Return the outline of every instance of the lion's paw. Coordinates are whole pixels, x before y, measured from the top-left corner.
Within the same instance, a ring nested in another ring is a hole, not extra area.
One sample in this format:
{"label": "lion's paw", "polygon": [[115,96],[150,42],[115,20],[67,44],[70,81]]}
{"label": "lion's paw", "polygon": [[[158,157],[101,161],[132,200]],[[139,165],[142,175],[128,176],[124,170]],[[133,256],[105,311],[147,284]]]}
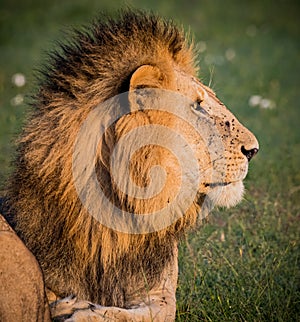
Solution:
{"label": "lion's paw", "polygon": [[107,307],[99,305],[90,305],[89,309],[80,310],[76,311],[72,316],[64,322],[101,322],[106,321],[104,322],[114,321],[123,322],[136,321],[127,310],[115,307]]}
{"label": "lion's paw", "polygon": [[77,296],[72,295],[57,301],[51,303],[50,305],[51,315],[54,321],[55,322],[65,321],[67,319],[73,315],[73,313],[77,311],[90,309],[94,305],[90,302],[86,301],[78,301],[76,297]]}

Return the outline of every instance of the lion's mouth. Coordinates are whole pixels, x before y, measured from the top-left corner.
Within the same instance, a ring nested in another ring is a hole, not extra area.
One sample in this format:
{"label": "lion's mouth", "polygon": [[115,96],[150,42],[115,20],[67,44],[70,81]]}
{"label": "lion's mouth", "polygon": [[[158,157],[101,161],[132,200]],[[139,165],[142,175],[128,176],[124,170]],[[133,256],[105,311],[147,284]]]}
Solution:
{"label": "lion's mouth", "polygon": [[217,182],[215,183],[207,183],[203,184],[206,186],[204,187],[209,187],[213,188],[222,186],[226,186],[232,183],[233,182]]}

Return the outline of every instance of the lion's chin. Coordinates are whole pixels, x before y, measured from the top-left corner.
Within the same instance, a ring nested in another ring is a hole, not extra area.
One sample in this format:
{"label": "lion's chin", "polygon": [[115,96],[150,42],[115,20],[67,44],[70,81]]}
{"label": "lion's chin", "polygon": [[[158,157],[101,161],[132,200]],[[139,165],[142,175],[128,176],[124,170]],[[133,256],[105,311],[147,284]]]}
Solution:
{"label": "lion's chin", "polygon": [[244,192],[244,186],[242,181],[237,181],[224,186],[215,186],[208,194],[208,196],[211,200],[214,206],[215,206],[228,207],[226,208],[232,207],[239,203],[242,200]]}

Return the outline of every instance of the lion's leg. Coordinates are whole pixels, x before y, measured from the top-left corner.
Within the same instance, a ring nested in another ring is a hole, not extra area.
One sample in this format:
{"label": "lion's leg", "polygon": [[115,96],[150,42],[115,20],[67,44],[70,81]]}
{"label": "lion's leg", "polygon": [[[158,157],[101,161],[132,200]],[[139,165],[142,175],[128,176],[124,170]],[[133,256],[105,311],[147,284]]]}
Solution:
{"label": "lion's leg", "polygon": [[[167,321],[171,322],[175,320],[176,303],[175,296],[175,291],[170,292],[166,287],[150,291],[146,299],[139,304],[131,308],[126,309],[115,307],[106,307],[92,304],[86,301],[78,301],[74,298],[69,298],[58,301],[57,306],[53,305],[51,311],[53,317],[59,320],[64,320],[64,316],[66,318],[65,322],[82,322],[93,321],[97,322],[104,321],[130,321],[134,322]],[[69,313],[74,312],[72,315]],[[166,281],[167,284],[170,281]]]}
{"label": "lion's leg", "polygon": [[[170,322],[175,320],[176,303],[175,296],[175,291],[170,294],[170,290],[160,288],[160,289],[150,291],[146,299],[139,304],[131,308],[126,309],[115,307],[106,307],[92,304],[86,301],[77,301],[71,298],[64,299],[58,302],[56,308],[53,304],[51,311],[53,317],[60,320],[64,320],[64,316],[66,318],[65,322],[82,322],[93,321],[97,322],[104,321],[124,321],[140,322],[142,321],[147,322],[153,321],[157,322],[162,321],[168,321]],[[72,315],[69,313],[74,312]]]}
{"label": "lion's leg", "polygon": [[176,255],[172,264],[165,269],[160,285],[141,296],[135,296],[129,301],[128,305],[129,309],[114,307],[106,307],[98,305],[85,301],[76,301],[76,298],[72,298],[70,297],[51,304],[52,317],[66,316],[66,322],[82,322],[93,321],[97,322],[104,321],[118,321],[145,322],[152,321],[156,322],[175,321],[176,306],[176,300],[175,296],[177,283],[177,276],[178,272],[177,265],[177,255]]}
{"label": "lion's leg", "polygon": [[6,222],[0,214],[0,322],[23,321],[37,321],[46,322],[50,321],[50,316],[48,304],[45,298],[44,286],[42,274],[37,262],[34,257]]}

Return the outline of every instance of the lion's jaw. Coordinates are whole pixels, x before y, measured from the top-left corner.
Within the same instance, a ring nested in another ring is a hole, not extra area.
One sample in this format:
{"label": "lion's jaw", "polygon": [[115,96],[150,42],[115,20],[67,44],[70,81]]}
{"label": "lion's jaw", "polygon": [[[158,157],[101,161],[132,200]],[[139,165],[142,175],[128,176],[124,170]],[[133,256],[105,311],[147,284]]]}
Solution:
{"label": "lion's jaw", "polygon": [[243,181],[246,177],[248,172],[248,162],[244,160],[244,163],[241,163],[239,167],[236,171],[230,171],[225,175],[221,175],[219,179],[215,179],[210,183],[205,183],[205,185],[208,189],[206,193],[208,198],[209,198],[214,206],[224,207],[228,208],[236,206],[240,202],[242,201],[245,190]]}
{"label": "lion's jaw", "polygon": [[242,200],[244,192],[244,185],[242,181],[238,181],[223,185],[218,185],[211,189],[207,195],[208,197],[212,202],[215,206],[226,207],[228,208],[236,205]]}

